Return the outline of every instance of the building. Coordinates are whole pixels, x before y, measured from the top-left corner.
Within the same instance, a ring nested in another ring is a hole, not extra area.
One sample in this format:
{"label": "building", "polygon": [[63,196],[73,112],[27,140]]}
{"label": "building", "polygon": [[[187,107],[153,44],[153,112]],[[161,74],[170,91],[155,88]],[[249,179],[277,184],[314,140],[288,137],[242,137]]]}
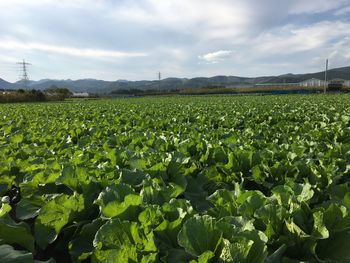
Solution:
{"label": "building", "polygon": [[72,97],[85,98],[89,97],[89,93],[85,92],[76,92],[74,93],[73,93]]}
{"label": "building", "polygon": [[344,80],[343,86],[348,87],[350,87],[350,80]]}
{"label": "building", "polygon": [[325,81],[323,80],[318,79],[314,78],[312,78],[307,80],[306,80],[299,83],[299,86],[306,87],[321,87],[325,85]]}

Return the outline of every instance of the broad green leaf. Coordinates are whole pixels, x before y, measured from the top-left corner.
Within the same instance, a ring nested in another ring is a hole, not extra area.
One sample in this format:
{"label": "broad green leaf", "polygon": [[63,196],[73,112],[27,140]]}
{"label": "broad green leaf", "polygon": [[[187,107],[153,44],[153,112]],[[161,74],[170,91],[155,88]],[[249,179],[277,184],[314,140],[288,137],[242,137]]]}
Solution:
{"label": "broad green leaf", "polygon": [[188,253],[183,249],[181,249],[167,248],[165,252],[167,254],[161,258],[160,261],[164,263],[187,263],[191,261],[194,257]]}
{"label": "broad green leaf", "polygon": [[324,222],[324,216],[321,210],[313,213],[314,224],[313,233],[312,233],[314,237],[321,239],[325,239],[329,237],[329,232]]}
{"label": "broad green leaf", "polygon": [[100,250],[96,250],[93,255],[92,258],[91,262],[94,263],[123,263],[138,262],[138,255],[136,251],[136,247],[134,246],[123,246],[117,249]]}
{"label": "broad green leaf", "polygon": [[199,256],[197,262],[200,263],[207,263],[211,262],[211,259],[215,257],[215,254],[211,251],[207,251],[205,252]]}
{"label": "broad green leaf", "polygon": [[151,254],[144,255],[141,260],[141,263],[154,263],[158,262],[158,258],[157,253],[149,253]]}
{"label": "broad green leaf", "polygon": [[324,214],[323,215],[323,220],[326,227],[329,231],[334,232],[338,232],[343,231],[350,228],[350,216],[349,209],[344,206],[333,203],[331,203],[327,208],[326,210],[319,211]]}
{"label": "broad green leaf", "polygon": [[70,165],[66,165],[62,170],[60,177],[57,178],[56,183],[57,184],[63,184],[67,186],[73,190],[81,192],[83,186],[88,184],[90,181],[89,177],[87,173],[86,169],[79,167],[75,167]]}
{"label": "broad green leaf", "polygon": [[242,193],[236,200],[237,204],[239,204],[238,213],[239,214],[243,214],[248,217],[253,215],[255,211],[263,206],[266,202],[266,197],[259,191],[249,191]]}
{"label": "broad green leaf", "polygon": [[[122,202],[117,201],[113,201],[106,204],[106,206],[102,208],[102,215],[107,218],[111,218],[116,217],[123,214],[124,213],[130,208],[136,207],[140,205],[142,202],[142,198],[138,195],[131,194],[126,196]],[[136,213],[136,209],[130,209],[129,213],[134,214],[132,213]]]}
{"label": "broad green leaf", "polygon": [[33,256],[30,252],[17,250],[14,250],[14,248],[8,245],[4,244],[5,245],[0,245],[0,258],[2,263],[33,263]]}
{"label": "broad green leaf", "polygon": [[254,242],[243,237],[241,238],[236,238],[235,242],[231,244],[228,240],[224,239],[223,242],[223,248],[220,255],[220,259],[219,262],[231,263],[238,262],[248,262],[247,259],[249,252],[252,247]]}
{"label": "broad green leaf", "polygon": [[7,216],[0,219],[0,240],[4,241],[8,244],[17,244],[28,250],[32,252],[34,251],[34,238],[31,233],[30,226],[26,223],[24,222],[16,223],[9,217]]}
{"label": "broad green leaf", "polygon": [[76,259],[82,260],[89,256],[92,252],[94,248],[93,243],[94,238],[96,233],[103,224],[104,223],[101,219],[97,219],[92,222],[83,226],[78,234],[76,235],[74,239],[69,242],[69,251],[73,260],[78,260]]}
{"label": "broad green leaf", "polygon": [[117,184],[107,188],[101,192],[96,202],[100,207],[103,217],[110,218],[121,216],[126,213],[125,219],[132,219],[133,217],[137,217],[137,213],[138,207],[142,202],[142,197],[136,194],[133,189],[129,186],[124,184]]}
{"label": "broad green leaf", "polygon": [[171,195],[172,199],[177,197],[185,191],[187,186],[187,182],[186,178],[184,174],[184,169],[182,164],[174,161],[171,161],[168,166],[167,169],[167,174],[169,178],[169,185],[174,188],[173,192]]}
{"label": "broad green leaf", "polygon": [[336,233],[327,239],[320,240],[317,245],[316,249],[317,255],[321,263],[322,262],[334,262],[345,263],[350,262],[350,252],[349,248],[350,236],[350,230],[345,231]]}
{"label": "broad green leaf", "polygon": [[283,254],[285,253],[286,249],[287,248],[285,244],[282,245],[274,252],[270,255],[269,256],[266,260],[265,262],[268,263],[280,263],[282,260]]}
{"label": "broad green leaf", "polygon": [[161,222],[163,220],[163,216],[159,206],[153,205],[154,206],[149,206],[147,207],[139,214],[138,219],[142,226],[145,227],[154,226],[158,226]]}
{"label": "broad green leaf", "polygon": [[24,138],[23,134],[16,134],[12,136],[11,137],[11,142],[15,144],[18,144],[22,142]]}
{"label": "broad green leaf", "polygon": [[68,223],[72,221],[84,208],[84,201],[83,196],[76,194],[73,196],[59,195],[50,201],[41,208],[38,216],[35,222],[35,239],[40,247],[44,248],[55,240],[63,227]]}
{"label": "broad green leaf", "polygon": [[113,219],[115,220],[110,220],[101,227],[96,234],[93,243],[95,248],[104,250],[113,249],[118,249],[124,246],[135,246],[141,251],[153,252],[157,250],[154,241],[153,232],[146,234],[142,232],[137,223],[126,221],[121,221],[118,219]]}
{"label": "broad green leaf", "polygon": [[199,256],[203,253],[207,251],[211,251],[215,253],[221,244],[222,240],[222,233],[216,226],[216,221],[211,217],[206,215],[202,216],[196,215],[186,221],[178,235],[178,242],[180,246],[185,247],[186,251],[196,256]]}
{"label": "broad green leaf", "polygon": [[[267,252],[266,244],[268,240],[265,234],[255,229],[253,224],[253,220],[246,220],[242,217],[224,217],[217,223],[217,227],[223,232],[223,238],[229,242],[234,244],[232,249],[238,249],[237,244],[235,243],[241,244],[241,239],[248,241],[251,245],[245,257],[245,262],[264,262]],[[238,248],[243,249],[243,247]]]}
{"label": "broad green leaf", "polygon": [[237,214],[237,206],[235,202],[235,198],[233,192],[229,191],[225,189],[220,189],[208,197],[208,199],[215,207],[211,209],[213,214],[218,218]]}
{"label": "broad green leaf", "polygon": [[146,174],[143,172],[138,170],[134,170],[122,169],[120,171],[119,181],[120,179],[121,183],[130,185],[134,187],[136,187],[143,183],[141,182],[149,177],[150,176]]}
{"label": "broad green leaf", "polygon": [[254,217],[260,220],[264,223],[265,227],[265,233],[269,238],[274,237],[278,237],[281,233],[284,222],[284,220],[288,217],[288,213],[286,209],[284,207],[277,204],[271,203],[272,204],[267,204],[256,210],[254,214]]}
{"label": "broad green leaf", "polygon": [[8,212],[10,212],[12,208],[11,207],[10,205],[6,203],[2,203],[1,205],[0,212],[0,218],[8,214]]}
{"label": "broad green leaf", "polygon": [[33,197],[30,199],[24,199],[26,198],[21,199],[19,203],[16,206],[16,215],[18,219],[25,220],[29,219],[34,218],[39,214],[40,209],[44,204],[44,202],[40,197],[36,196],[37,197]]}

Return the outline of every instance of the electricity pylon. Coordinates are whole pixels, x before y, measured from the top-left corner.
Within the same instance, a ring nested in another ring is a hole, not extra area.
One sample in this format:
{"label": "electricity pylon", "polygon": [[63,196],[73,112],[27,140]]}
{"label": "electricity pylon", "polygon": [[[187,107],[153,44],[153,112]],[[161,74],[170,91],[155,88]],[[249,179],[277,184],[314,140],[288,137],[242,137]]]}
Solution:
{"label": "electricity pylon", "polygon": [[19,62],[15,63],[21,65],[22,75],[21,80],[23,84],[23,87],[26,91],[28,87],[28,85],[29,79],[27,70],[27,66],[32,64],[25,62],[24,58],[22,62]]}

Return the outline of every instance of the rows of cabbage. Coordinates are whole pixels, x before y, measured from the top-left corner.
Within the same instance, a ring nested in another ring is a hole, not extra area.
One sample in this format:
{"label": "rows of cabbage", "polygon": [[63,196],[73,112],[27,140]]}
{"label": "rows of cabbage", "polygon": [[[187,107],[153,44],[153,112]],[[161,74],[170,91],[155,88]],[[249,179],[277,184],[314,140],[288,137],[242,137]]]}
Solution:
{"label": "rows of cabbage", "polygon": [[178,97],[108,100],[44,104],[9,104],[0,106],[0,257],[3,262],[252,262],[350,262],[350,220],[350,107],[348,94],[331,96],[205,97]]}

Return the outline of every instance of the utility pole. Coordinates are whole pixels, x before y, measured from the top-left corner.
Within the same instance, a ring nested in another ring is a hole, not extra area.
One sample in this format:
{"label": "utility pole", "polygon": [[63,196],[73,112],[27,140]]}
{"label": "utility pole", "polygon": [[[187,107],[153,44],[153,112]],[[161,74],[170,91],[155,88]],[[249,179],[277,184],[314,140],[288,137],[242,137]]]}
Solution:
{"label": "utility pole", "polygon": [[158,83],[159,93],[161,90],[161,72],[158,72]]}
{"label": "utility pole", "polygon": [[32,64],[25,62],[24,58],[22,62],[19,62],[15,63],[21,65],[21,69],[22,73],[21,81],[23,82],[24,88],[26,91],[28,87],[29,76],[28,78],[27,67],[27,66]]}
{"label": "utility pole", "polygon": [[325,75],[324,89],[324,93],[326,93],[327,85],[327,80],[328,66],[328,59],[326,59],[326,62]]}

